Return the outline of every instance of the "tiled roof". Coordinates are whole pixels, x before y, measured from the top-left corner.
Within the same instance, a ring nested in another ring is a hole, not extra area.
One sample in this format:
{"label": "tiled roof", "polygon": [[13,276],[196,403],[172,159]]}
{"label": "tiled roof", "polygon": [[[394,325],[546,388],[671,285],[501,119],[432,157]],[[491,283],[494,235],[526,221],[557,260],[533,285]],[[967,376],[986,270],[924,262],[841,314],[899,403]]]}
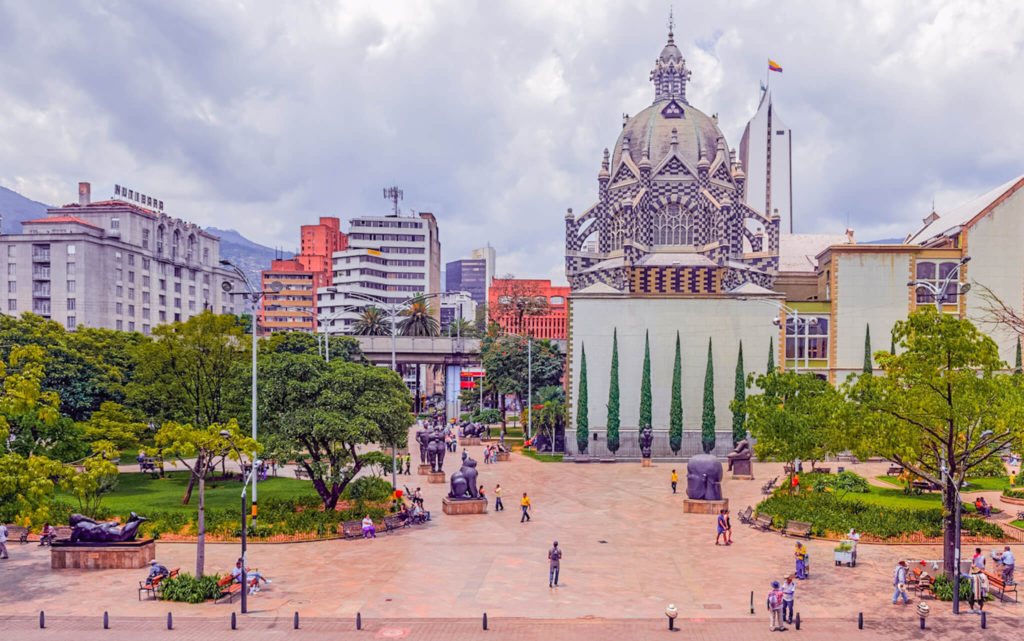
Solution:
{"label": "tiled roof", "polygon": [[1024,186],[1024,175],[1020,175],[982,195],[934,217],[930,217],[921,228],[906,239],[905,244],[921,244],[969,223],[978,215],[982,213],[990,207]]}
{"label": "tiled roof", "polygon": [[103,228],[73,216],[56,216],[54,217],[50,217],[25,221],[21,224],[29,224],[62,223],[76,223],[99,229]]}
{"label": "tiled roof", "polygon": [[816,256],[830,246],[850,244],[850,237],[844,234],[780,234],[779,239],[779,272],[814,272],[817,266]]}

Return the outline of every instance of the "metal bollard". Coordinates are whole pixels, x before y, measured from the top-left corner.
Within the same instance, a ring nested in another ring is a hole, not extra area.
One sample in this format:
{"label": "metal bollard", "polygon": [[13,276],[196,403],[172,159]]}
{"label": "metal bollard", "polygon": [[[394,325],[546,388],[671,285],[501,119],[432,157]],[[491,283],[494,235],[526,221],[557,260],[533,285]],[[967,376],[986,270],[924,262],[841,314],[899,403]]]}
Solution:
{"label": "metal bollard", "polygon": [[356,626],[357,630],[361,630],[362,628],[361,613],[357,612],[356,622]]}
{"label": "metal bollard", "polygon": [[925,629],[925,618],[923,617],[919,617],[920,621],[920,629],[923,630]]}
{"label": "metal bollard", "polygon": [[858,614],[858,629],[863,629],[863,613],[861,612],[859,613]]}
{"label": "metal bollard", "polygon": [[46,628],[45,627],[45,615],[44,611],[40,611],[39,620],[39,627],[42,629]]}
{"label": "metal bollard", "polygon": [[109,629],[109,620],[108,613],[109,612],[105,611],[103,617],[103,629]]}
{"label": "metal bollard", "polygon": [[986,630],[987,626],[987,619],[986,621],[987,613],[983,611],[981,613],[981,628]]}
{"label": "metal bollard", "polygon": [[755,592],[751,591],[750,596],[750,614],[754,614],[754,593]]}
{"label": "metal bollard", "polygon": [[487,630],[488,629],[487,620],[487,616],[486,612],[484,613],[483,614],[483,618],[482,622],[483,626],[483,630]]}
{"label": "metal bollard", "polygon": [[173,627],[172,613],[168,612],[167,617],[167,629],[172,631]]}
{"label": "metal bollard", "polygon": [[293,626],[295,630],[299,629],[299,615],[297,611],[294,613],[293,622]]}
{"label": "metal bollard", "polygon": [[236,630],[237,628],[236,613],[232,611],[231,615],[230,624],[232,630]]}
{"label": "metal bollard", "polygon": [[797,613],[795,617],[795,629],[799,631],[801,627],[801,620],[800,613]]}

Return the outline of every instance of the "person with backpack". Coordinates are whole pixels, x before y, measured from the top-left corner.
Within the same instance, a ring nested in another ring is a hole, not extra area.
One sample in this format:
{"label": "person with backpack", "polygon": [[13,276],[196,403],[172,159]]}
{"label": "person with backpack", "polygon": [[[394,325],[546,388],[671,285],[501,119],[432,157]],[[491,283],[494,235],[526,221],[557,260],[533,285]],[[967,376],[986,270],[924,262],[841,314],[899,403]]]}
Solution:
{"label": "person with backpack", "polygon": [[782,622],[792,624],[793,620],[794,612],[795,593],[796,585],[794,579],[796,575],[790,574],[786,579],[782,587],[783,596],[782,613]]}
{"label": "person with backpack", "polygon": [[894,576],[893,582],[894,590],[892,600],[893,606],[897,603],[900,596],[902,596],[905,605],[909,603],[908,595],[906,591],[907,573],[907,566],[906,561],[901,559],[893,572]]}
{"label": "person with backpack", "polygon": [[560,566],[560,560],[562,557],[562,551],[558,547],[558,542],[554,540],[553,547],[548,551],[549,565],[549,587],[558,587],[558,582]]}
{"label": "person with backpack", "polygon": [[767,606],[770,616],[770,631],[774,631],[779,630],[783,631],[787,629],[782,623],[783,594],[778,581],[773,581],[767,597]]}

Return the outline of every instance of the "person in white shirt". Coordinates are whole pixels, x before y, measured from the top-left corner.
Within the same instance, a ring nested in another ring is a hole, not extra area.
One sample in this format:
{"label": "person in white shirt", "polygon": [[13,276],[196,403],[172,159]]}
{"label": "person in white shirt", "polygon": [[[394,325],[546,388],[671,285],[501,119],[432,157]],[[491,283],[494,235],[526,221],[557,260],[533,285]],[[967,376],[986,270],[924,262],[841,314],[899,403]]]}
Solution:
{"label": "person in white shirt", "polygon": [[[273,582],[271,580],[264,577],[258,572],[246,570],[246,579],[249,584],[249,593],[253,594],[260,591],[259,585],[260,581],[268,584]],[[239,558],[235,567],[231,572],[232,576],[235,581],[241,582],[242,568],[243,559]]]}
{"label": "person in white shirt", "polygon": [[0,559],[9,559],[6,543],[9,535],[5,524],[0,523]]}
{"label": "person in white shirt", "polygon": [[362,526],[363,534],[364,538],[375,538],[375,527],[371,518],[368,514],[362,521]]}

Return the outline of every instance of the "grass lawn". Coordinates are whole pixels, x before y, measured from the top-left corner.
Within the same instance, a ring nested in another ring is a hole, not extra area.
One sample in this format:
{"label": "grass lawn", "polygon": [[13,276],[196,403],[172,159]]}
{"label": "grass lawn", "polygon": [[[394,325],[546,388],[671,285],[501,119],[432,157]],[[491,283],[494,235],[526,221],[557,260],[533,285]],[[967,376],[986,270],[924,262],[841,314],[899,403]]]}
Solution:
{"label": "grass lawn", "polygon": [[[857,500],[895,508],[915,508],[919,509],[926,508],[941,507],[942,499],[941,492],[924,492],[920,494],[905,494],[901,488],[885,488],[869,485],[869,493],[847,493],[844,498]],[[972,514],[975,510],[973,504],[969,503],[963,503],[963,512]],[[890,482],[898,484],[894,477]],[[886,480],[893,477],[878,477]],[[993,508],[993,512],[999,512],[998,508]]]}
{"label": "grass lawn", "polygon": [[540,454],[532,450],[521,449],[517,451],[529,457],[542,462],[562,462],[563,458],[563,454]]}
{"label": "grass lawn", "polygon": [[[189,479],[189,471],[168,471],[166,478],[152,479],[148,473],[121,473],[118,478],[118,484],[114,492],[104,496],[102,506],[118,514],[134,511],[145,516],[147,511],[178,511],[192,513],[196,512],[198,501],[198,487],[194,488],[190,503],[186,505],[181,504]],[[315,493],[310,482],[284,477],[268,477],[267,481],[259,483],[259,498],[291,498]],[[240,508],[241,483],[237,481],[206,482],[205,500],[207,508]],[[76,504],[76,498],[68,492],[56,492],[56,498],[72,505]]]}
{"label": "grass lawn", "polygon": [[[973,478],[967,479],[967,485],[961,490],[962,492],[983,491],[1001,491],[1009,486],[1008,479],[996,477],[985,477],[983,478]],[[898,477],[890,476],[876,476],[875,478],[884,482],[901,487],[905,484]]]}
{"label": "grass lawn", "polygon": [[1024,520],[1016,520],[1011,522],[1011,525],[1024,529]]}

